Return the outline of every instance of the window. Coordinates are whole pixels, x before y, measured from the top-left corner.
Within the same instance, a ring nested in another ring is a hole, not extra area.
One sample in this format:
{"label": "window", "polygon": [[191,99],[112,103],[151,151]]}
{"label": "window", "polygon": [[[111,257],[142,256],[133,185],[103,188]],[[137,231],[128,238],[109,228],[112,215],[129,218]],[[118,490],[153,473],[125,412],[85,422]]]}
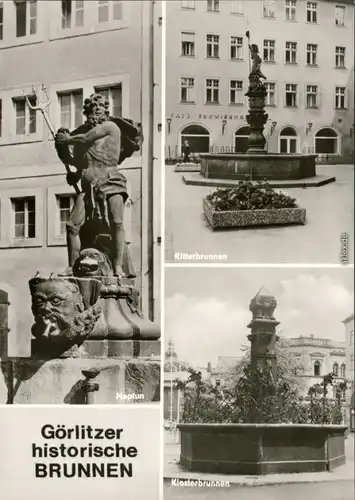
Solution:
{"label": "window", "polygon": [[0,2],[0,40],[4,39],[3,38],[3,2]]}
{"label": "window", "polygon": [[35,197],[28,197],[30,198],[17,199],[13,199],[12,202],[14,217],[14,238],[35,238]]}
{"label": "window", "polygon": [[36,34],[37,28],[37,4],[36,0],[31,0],[27,2],[25,1],[15,2],[16,12],[16,38],[23,37],[23,36]]}
{"label": "window", "polygon": [[345,6],[340,5],[336,5],[335,8],[335,25],[337,26],[341,26],[341,27],[345,26]]}
{"label": "window", "polygon": [[210,11],[219,12],[219,0],[207,0],[207,10]]}
{"label": "window", "polygon": [[315,154],[338,154],[338,136],[336,132],[332,129],[328,128],[323,128],[316,133],[315,138]]}
{"label": "window", "polygon": [[307,55],[306,59],[307,61],[307,65],[316,65],[317,63],[317,50],[318,46],[315,44],[307,44]]}
{"label": "window", "polygon": [[343,362],[343,364],[341,364],[340,371],[340,376],[343,378],[345,378],[346,372],[346,366]]}
{"label": "window", "polygon": [[307,11],[307,16],[306,18],[308,23],[317,23],[317,2],[307,2],[306,13]]}
{"label": "window", "polygon": [[230,11],[232,14],[236,14],[243,15],[243,0],[230,0]]}
{"label": "window", "polygon": [[76,128],[80,126],[83,122],[83,96],[82,91],[77,91],[73,92],[63,93],[58,94],[60,109],[60,119],[61,127],[69,129]]}
{"label": "window", "polygon": [[207,39],[207,57],[210,58],[218,58],[219,56],[219,35],[217,35],[207,34],[206,41]]}
{"label": "window", "polygon": [[191,56],[189,57],[195,56],[195,33],[189,32],[182,32],[181,37],[181,54],[184,56]]}
{"label": "window", "polygon": [[84,25],[84,1],[74,0],[62,0],[61,4],[62,12],[62,29],[65,29],[82,26]]}
{"label": "window", "polygon": [[249,126],[245,126],[240,128],[235,132],[235,141],[234,145],[235,153],[246,153],[249,147],[249,141],[248,141],[250,133],[250,128]]}
{"label": "window", "polygon": [[337,46],[335,49],[335,64],[336,68],[345,68],[345,47]]}
{"label": "window", "polygon": [[263,16],[267,18],[275,18],[275,1],[273,0],[263,0]]}
{"label": "window", "polygon": [[206,103],[210,103],[217,104],[219,103],[219,80],[217,79],[206,79]]}
{"label": "window", "polygon": [[0,138],[2,134],[2,101],[0,98]]}
{"label": "window", "polygon": [[286,16],[286,20],[293,21],[297,20],[296,19],[296,0],[286,0],[285,5]]}
{"label": "window", "polygon": [[280,133],[279,148],[279,152],[283,154],[297,154],[297,147],[298,139],[296,130],[292,127],[285,127]]}
{"label": "window", "polygon": [[337,377],[339,376],[339,365],[336,363],[334,363],[333,366],[333,375]]}
{"label": "window", "polygon": [[314,364],[314,376],[320,376],[321,372],[321,365],[320,361],[315,361]]}
{"label": "window", "polygon": [[230,59],[235,60],[242,60],[243,58],[243,39],[242,37],[238,37],[232,36],[230,40]]}
{"label": "window", "polygon": [[230,104],[243,104],[244,98],[243,85],[243,81],[239,80],[230,80]]}
{"label": "window", "polygon": [[181,102],[188,102],[192,103],[195,102],[194,92],[195,88],[195,78],[186,77],[182,77],[181,80],[181,87],[180,98]]}
{"label": "window", "polygon": [[204,153],[209,152],[210,135],[208,130],[204,127],[200,125],[189,125],[181,131],[180,141],[181,147],[187,141],[190,147],[190,152],[193,154]]}
{"label": "window", "polygon": [[265,62],[274,62],[275,60],[275,41],[273,40],[264,40],[263,51],[263,58]]}
{"label": "window", "polygon": [[309,108],[317,108],[318,106],[318,85],[306,85],[306,107]]}
{"label": "window", "polygon": [[99,22],[106,22],[114,20],[118,20],[122,19],[123,15],[122,10],[122,0],[99,0],[98,7],[98,18]]}
{"label": "window", "polygon": [[74,205],[75,197],[71,195],[56,195],[58,210],[58,236],[64,236],[66,233],[66,224],[69,220],[69,216],[72,210]]}
{"label": "window", "polygon": [[121,83],[116,85],[112,85],[107,87],[95,87],[95,92],[99,93],[107,98],[109,102],[109,111],[112,116],[117,117],[122,117],[122,87]]}
{"label": "window", "polygon": [[286,42],[285,61],[288,64],[295,64],[297,61],[297,43],[295,42]]}
{"label": "window", "polygon": [[272,82],[266,82],[265,84],[267,95],[266,93],[265,105],[268,106],[275,106],[276,104],[276,84]]}
{"label": "window", "polygon": [[285,91],[285,103],[286,107],[296,107],[297,105],[297,84],[286,84]]}
{"label": "window", "polygon": [[346,109],[346,87],[337,87],[339,86],[335,87],[335,109]]}
{"label": "window", "polygon": [[195,9],[195,0],[181,0],[181,8],[186,9]]}
{"label": "window", "polygon": [[[32,134],[36,133],[36,111],[32,109],[28,106],[27,101],[23,98],[13,99],[15,109],[16,119],[16,135]],[[30,104],[34,106],[36,103],[36,97],[29,97]]]}

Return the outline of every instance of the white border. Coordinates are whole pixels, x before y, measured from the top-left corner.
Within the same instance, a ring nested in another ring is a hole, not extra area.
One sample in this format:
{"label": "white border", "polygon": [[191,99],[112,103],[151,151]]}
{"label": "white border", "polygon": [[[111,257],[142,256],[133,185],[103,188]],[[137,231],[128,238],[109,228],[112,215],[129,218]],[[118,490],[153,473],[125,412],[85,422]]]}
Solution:
{"label": "white border", "polygon": [[165,325],[164,321],[165,317],[165,249],[165,157],[166,121],[166,28],[166,1],[163,0],[161,8],[162,24],[162,39],[161,79],[161,122],[162,126],[161,133],[161,152],[160,156],[161,160],[161,198],[160,202],[161,218],[161,229],[160,231],[162,242],[160,249],[160,263],[161,267],[160,272],[160,309],[161,339],[160,382],[160,444],[160,477],[159,500],[163,500],[164,496],[164,404],[164,372],[165,350],[164,346],[165,332]]}

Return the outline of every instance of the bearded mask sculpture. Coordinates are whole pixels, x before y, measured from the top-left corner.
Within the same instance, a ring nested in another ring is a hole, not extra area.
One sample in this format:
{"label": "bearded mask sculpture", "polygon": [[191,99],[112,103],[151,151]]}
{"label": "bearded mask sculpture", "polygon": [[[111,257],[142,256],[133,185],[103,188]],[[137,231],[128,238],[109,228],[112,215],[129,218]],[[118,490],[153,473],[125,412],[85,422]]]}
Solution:
{"label": "bearded mask sculpture", "polygon": [[[91,279],[90,294],[91,292],[90,305],[84,299],[80,290],[81,286],[80,280],[74,278],[70,279],[56,278],[33,278],[29,283],[32,299],[32,312],[35,319],[35,323],[32,328],[32,334],[38,341],[46,339],[46,341],[65,340],[72,344],[77,343],[81,343],[92,331],[101,313],[101,308],[97,300],[99,296],[101,286],[100,282]],[[83,289],[87,289],[88,282]]]}

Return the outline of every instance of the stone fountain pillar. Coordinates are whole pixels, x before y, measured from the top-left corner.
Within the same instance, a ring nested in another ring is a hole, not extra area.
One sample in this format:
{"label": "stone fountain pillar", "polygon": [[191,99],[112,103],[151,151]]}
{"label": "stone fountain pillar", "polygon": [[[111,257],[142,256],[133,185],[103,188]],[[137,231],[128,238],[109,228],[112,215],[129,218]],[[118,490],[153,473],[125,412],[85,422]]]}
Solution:
{"label": "stone fountain pillar", "polygon": [[273,294],[264,287],[262,287],[251,301],[249,309],[252,313],[252,319],[248,326],[251,330],[251,334],[248,335],[248,339],[251,343],[251,367],[255,369],[264,369],[271,366],[273,378],[276,382],[277,368],[277,364],[275,348],[279,337],[276,334],[276,328],[279,324],[274,315],[274,311],[277,305],[277,302]]}
{"label": "stone fountain pillar", "polygon": [[249,98],[249,112],[246,117],[246,119],[250,127],[250,134],[248,138],[248,147],[247,154],[257,154],[266,153],[267,151],[265,147],[266,141],[263,132],[269,115],[265,112],[265,107],[266,89],[264,84],[259,81],[256,81],[252,73],[249,77],[249,87],[248,91],[245,95]]}

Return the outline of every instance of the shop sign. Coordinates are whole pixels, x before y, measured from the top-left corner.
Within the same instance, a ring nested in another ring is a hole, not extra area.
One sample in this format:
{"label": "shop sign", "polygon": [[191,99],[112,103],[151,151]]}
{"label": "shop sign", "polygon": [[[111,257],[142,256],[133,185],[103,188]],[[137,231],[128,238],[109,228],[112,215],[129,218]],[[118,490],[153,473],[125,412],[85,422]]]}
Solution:
{"label": "shop sign", "polygon": [[205,114],[201,113],[194,115],[187,113],[171,113],[169,116],[170,119],[185,120],[245,120],[246,115],[240,114],[223,114],[219,113],[211,114]]}

